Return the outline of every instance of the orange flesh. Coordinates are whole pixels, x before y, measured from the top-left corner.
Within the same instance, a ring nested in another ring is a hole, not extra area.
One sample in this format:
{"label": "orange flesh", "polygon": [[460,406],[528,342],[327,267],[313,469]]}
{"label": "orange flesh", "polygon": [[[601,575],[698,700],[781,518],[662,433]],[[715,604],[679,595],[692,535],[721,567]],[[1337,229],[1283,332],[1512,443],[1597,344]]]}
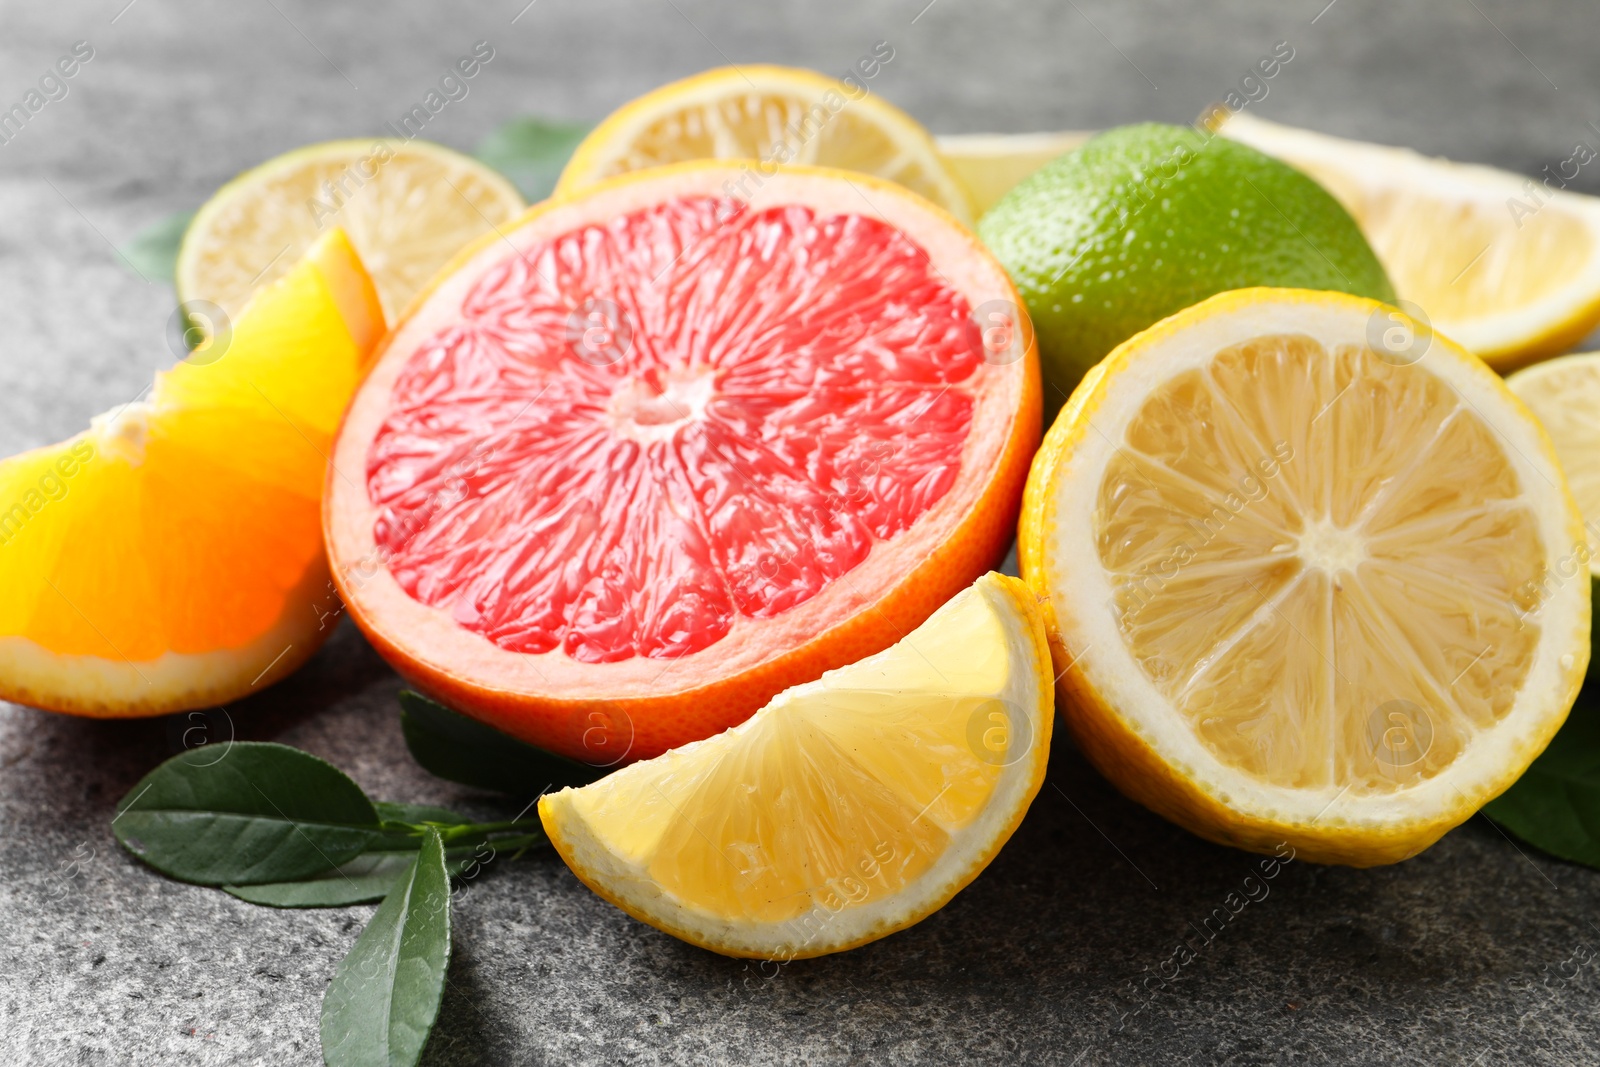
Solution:
{"label": "orange flesh", "polygon": [[[289,275],[257,295],[218,357],[201,352],[159,375],[148,396],[97,420],[94,429],[60,444],[0,461],[0,486],[22,510],[0,500],[0,573],[8,592],[0,601],[0,637],[21,636],[50,652],[145,663],[168,653],[192,654],[239,648],[272,629],[290,609],[285,599],[325,566],[320,527],[320,502],[326,459],[340,415],[383,321],[375,294],[343,234],[333,230]],[[313,628],[320,603],[292,605]]]}

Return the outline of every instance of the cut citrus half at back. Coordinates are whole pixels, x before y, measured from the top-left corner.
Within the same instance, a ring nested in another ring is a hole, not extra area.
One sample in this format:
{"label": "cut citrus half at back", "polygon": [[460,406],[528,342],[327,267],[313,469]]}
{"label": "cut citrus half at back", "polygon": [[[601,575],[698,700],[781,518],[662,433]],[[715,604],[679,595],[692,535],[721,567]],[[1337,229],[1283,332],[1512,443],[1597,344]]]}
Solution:
{"label": "cut citrus half at back", "polygon": [[1049,601],[1065,716],[1090,759],[1128,795],[1211,840],[1269,852],[1285,841],[1307,859],[1361,865],[1391,862],[1419,852],[1513,782],[1560,726],[1582,680],[1589,653],[1589,580],[1573,554],[1585,552],[1582,524],[1546,434],[1498,378],[1465,350],[1376,301],[1330,293],[1257,288],[1222,294],[1171,317],[1118,347],[1081,385],[1034,459],[1018,544],[1027,582]]}
{"label": "cut citrus half at back", "polygon": [[333,434],[365,360],[385,328],[376,293],[343,232],[334,229],[280,280],[260,290],[229,331],[214,336],[157,379],[149,394],[95,419],[90,429],[67,441],[0,461],[0,698],[40,707],[101,717],[151,715],[220,704],[272,683],[305,661],[332,629],[338,613],[319,528],[320,500]]}
{"label": "cut citrus half at back", "polygon": [[1066,131],[1057,133],[941,135],[935,138],[937,149],[946,169],[964,189],[975,218],[982,215],[1016,185],[1065,152],[1078,148],[1094,134],[1087,131]]}
{"label": "cut citrus half at back", "polygon": [[911,925],[937,910],[983,870],[1013,833],[1044,780],[1052,722],[1051,665],[1042,622],[1031,593],[1017,580],[989,573],[896,644],[876,655],[785,691],[742,726],[613,773],[592,785],[542,796],[538,811],[551,841],[581,881],[632,916],[694,944],[729,955],[781,960],[817,956],[863,944]]}
{"label": "cut citrus half at back", "polygon": [[1592,574],[1600,577],[1600,353],[1572,354],[1524,368],[1506,378],[1507,387],[1528,406],[1549,434],[1577,505],[1584,518],[1589,552],[1587,563]]}
{"label": "cut citrus half at back", "polygon": [[341,428],[329,483],[327,538],[345,603],[381,653],[434,697],[539,746],[593,762],[649,757],[741,721],[784,688],[888,646],[1004,555],[1039,426],[1038,372],[1026,321],[1004,272],[967,230],[920,198],[884,181],[809,168],[775,174],[745,202],[722,193],[736,166],[713,161],[650,169],[535,208],[504,235],[470,249],[390,335]]}
{"label": "cut citrus half at back", "polygon": [[619,108],[588,135],[565,166],[555,195],[569,194],[607,178],[655,166],[697,159],[736,159],[752,161],[731,177],[723,195],[745,197],[761,185],[780,165],[793,164],[839,168],[887,179],[926,197],[970,225],[972,213],[963,190],[944,168],[932,138],[916,121],[859,82],[854,86],[809,70],[769,65],[721,67],[659,88]]}
{"label": "cut citrus half at back", "polygon": [[[254,289],[286,273],[318,238],[336,227],[345,230],[376,285],[386,315],[392,322],[421,287],[462,247],[516,217],[525,205],[512,183],[478,161],[427,141],[374,138],[343,140],[311,145],[278,156],[232,179],[201,208],[186,231],[175,272],[179,301],[214,303],[228,317],[236,317]],[[215,314],[192,309],[192,316],[206,326]]]}
{"label": "cut citrus half at back", "polygon": [[1493,168],[1425,157],[1411,150],[1353,141],[1279,125],[1240,112],[1222,122],[1219,132],[1297,167],[1326,187],[1351,213],[1383,263],[1400,297],[1421,309],[1434,327],[1503,372],[1569,348],[1600,324],[1600,201]]}

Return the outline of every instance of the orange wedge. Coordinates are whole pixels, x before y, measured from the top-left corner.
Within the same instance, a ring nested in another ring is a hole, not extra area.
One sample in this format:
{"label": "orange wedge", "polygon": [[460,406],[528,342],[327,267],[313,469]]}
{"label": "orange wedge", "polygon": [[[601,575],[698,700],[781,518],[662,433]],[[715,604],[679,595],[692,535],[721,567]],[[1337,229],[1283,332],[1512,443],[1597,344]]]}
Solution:
{"label": "orange wedge", "polygon": [[386,328],[375,288],[344,233],[333,229],[284,278],[258,292],[228,332],[219,333],[157,379],[145,396],[94,419],[89,429],[68,440],[0,461],[0,668],[0,699],[96,717],[146,716],[225,703],[280,679],[306,660],[330,631],[338,613],[320,535],[320,502],[331,439],[370,351]]}

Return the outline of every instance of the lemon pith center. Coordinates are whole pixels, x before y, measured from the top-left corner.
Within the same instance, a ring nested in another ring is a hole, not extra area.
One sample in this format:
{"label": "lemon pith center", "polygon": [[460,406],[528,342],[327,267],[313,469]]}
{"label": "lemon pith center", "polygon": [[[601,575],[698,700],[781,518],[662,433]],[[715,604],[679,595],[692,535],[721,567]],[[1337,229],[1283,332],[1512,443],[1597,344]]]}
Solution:
{"label": "lemon pith center", "polygon": [[1340,526],[1324,518],[1308,524],[1300,534],[1296,548],[1299,557],[1309,566],[1318,568],[1335,576],[1342,572],[1353,572],[1368,558],[1367,541],[1360,529]]}

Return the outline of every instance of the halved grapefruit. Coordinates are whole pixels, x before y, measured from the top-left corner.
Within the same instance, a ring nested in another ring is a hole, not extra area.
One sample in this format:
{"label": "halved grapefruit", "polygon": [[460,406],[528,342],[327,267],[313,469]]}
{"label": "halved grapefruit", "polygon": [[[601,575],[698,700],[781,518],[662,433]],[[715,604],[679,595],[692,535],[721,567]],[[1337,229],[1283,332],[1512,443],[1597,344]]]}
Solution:
{"label": "halved grapefruit", "polygon": [[885,181],[805,167],[770,176],[743,201],[729,196],[739,165],[707,160],[642,171],[536,207],[504,233],[465,250],[390,335],[346,416],[335,449],[323,516],[336,581],[358,625],[406,678],[449,704],[544,748],[599,764],[646,758],[741,722],[782,690],[890,646],[995,563],[1010,539],[1040,417],[1038,369],[1026,316],[1004,271],[963,226],[923,198]]}

